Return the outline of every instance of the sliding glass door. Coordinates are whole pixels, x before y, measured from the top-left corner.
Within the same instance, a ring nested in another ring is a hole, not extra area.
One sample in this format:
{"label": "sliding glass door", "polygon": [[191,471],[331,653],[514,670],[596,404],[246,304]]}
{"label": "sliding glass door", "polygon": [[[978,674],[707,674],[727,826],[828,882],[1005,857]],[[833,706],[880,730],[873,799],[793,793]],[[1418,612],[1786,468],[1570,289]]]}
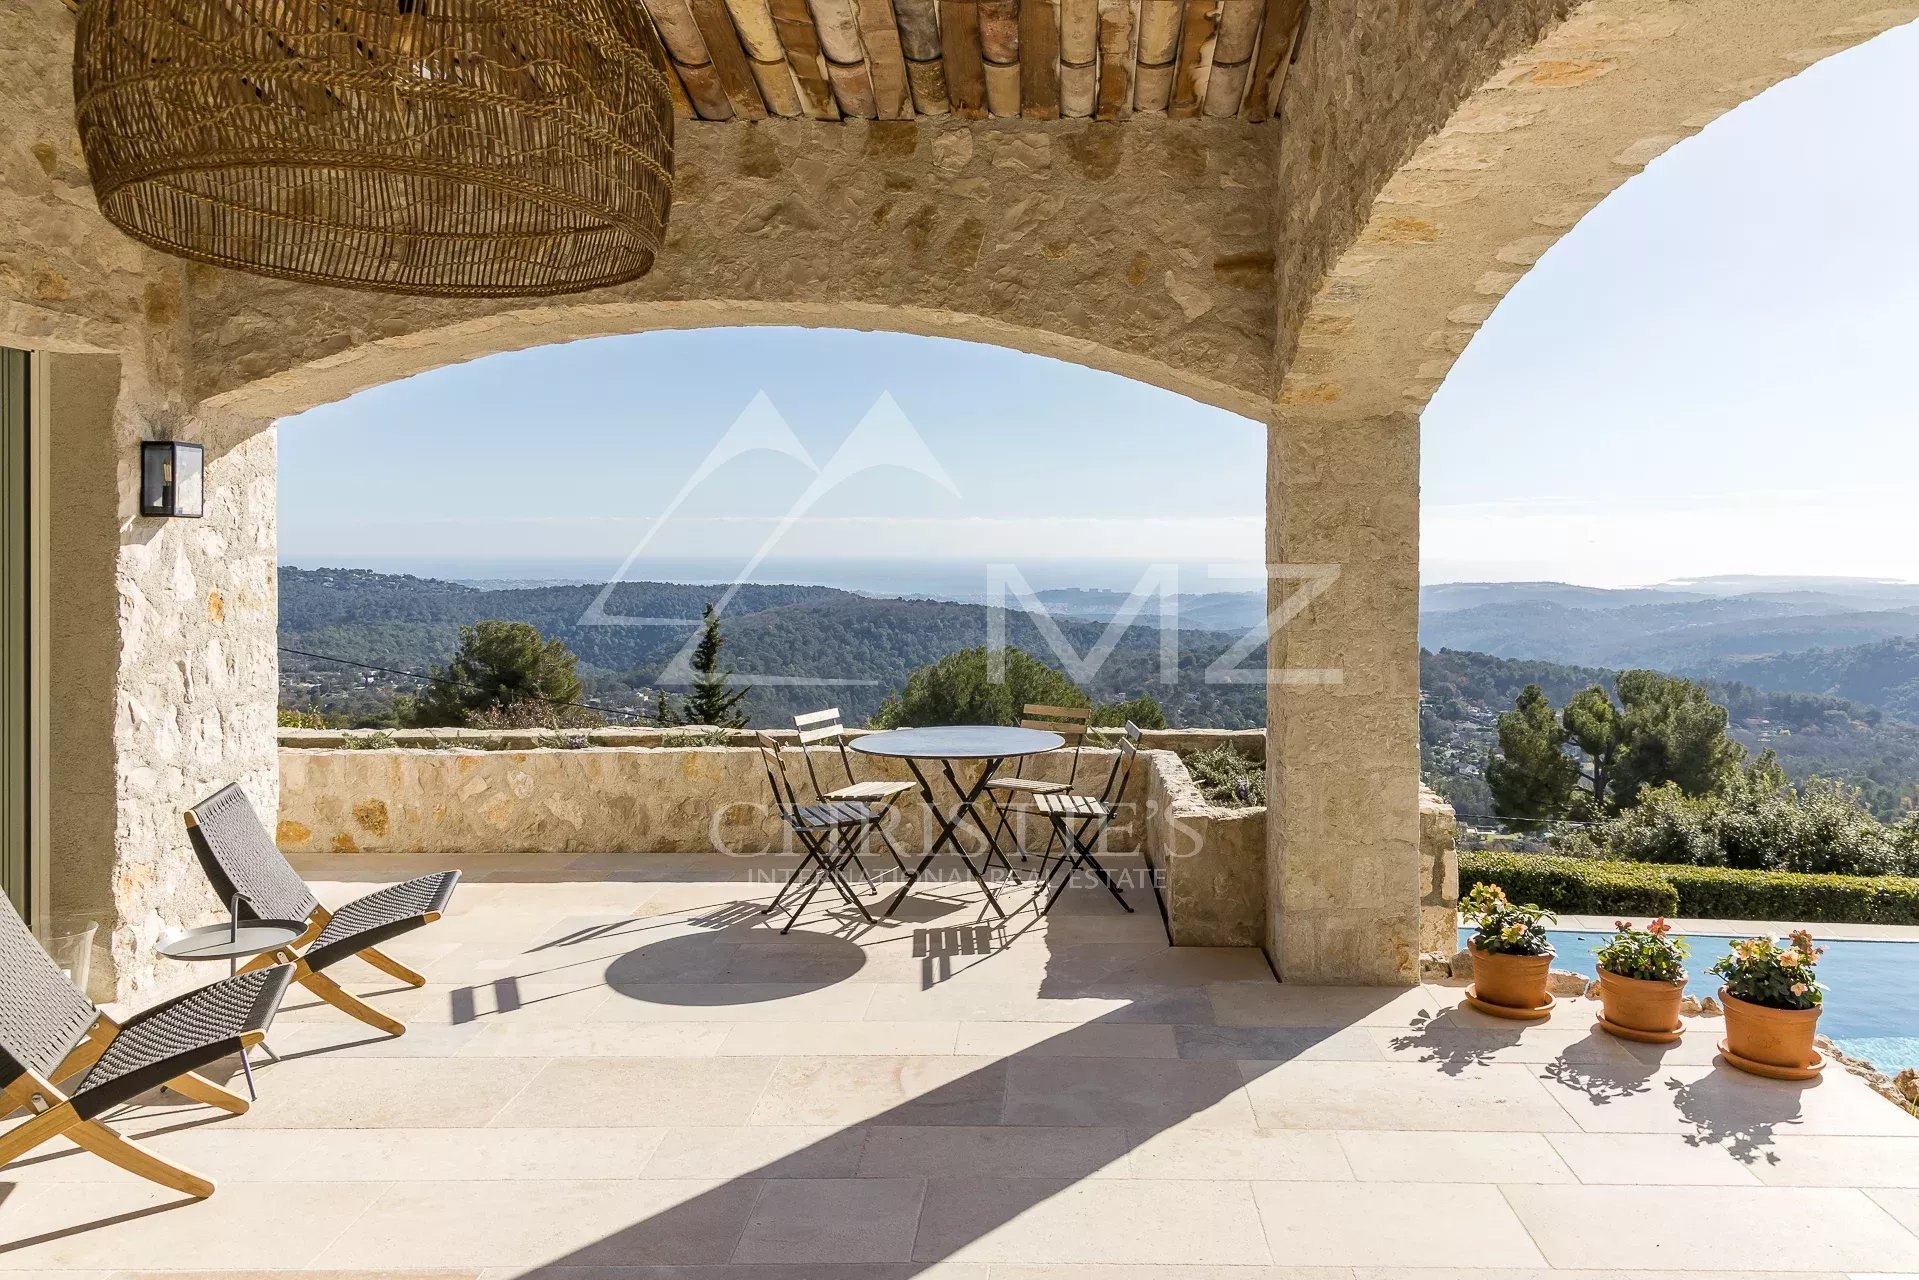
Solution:
{"label": "sliding glass door", "polygon": [[28,879],[29,855],[30,682],[29,549],[29,361],[27,352],[0,348],[0,886],[25,918],[31,919]]}

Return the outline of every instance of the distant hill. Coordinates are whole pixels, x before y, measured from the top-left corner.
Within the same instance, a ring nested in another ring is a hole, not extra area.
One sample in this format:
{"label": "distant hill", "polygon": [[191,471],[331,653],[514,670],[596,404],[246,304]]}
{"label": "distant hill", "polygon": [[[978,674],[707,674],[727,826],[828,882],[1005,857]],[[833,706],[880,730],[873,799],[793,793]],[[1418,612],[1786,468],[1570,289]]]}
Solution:
{"label": "distant hill", "polygon": [[1713,665],[1714,673],[1765,688],[1794,690],[1812,694],[1833,695],[1883,708],[1894,716],[1919,722],[1919,638],[1903,637],[1868,644],[1723,661]]}
{"label": "distant hill", "polygon": [[[419,682],[394,672],[425,672],[452,656],[461,625],[489,618],[527,621],[578,654],[589,702],[621,710],[649,711],[660,674],[695,629],[704,606],[725,594],[724,585],[619,583],[605,606],[610,618],[681,619],[676,625],[581,625],[600,587],[563,585],[489,590],[434,580],[356,570],[309,570],[287,567],[280,576],[280,632],[281,658],[282,703],[367,719],[387,712],[393,694],[416,692]],[[913,669],[989,639],[988,611],[984,606],[933,600],[885,599],[814,586],[745,586],[725,606],[725,665],[736,672],[783,678],[804,677],[843,683],[758,686],[745,703],[754,724],[783,725],[794,712],[837,704],[852,724],[864,721]],[[1159,682],[1159,615],[1152,609],[1124,632],[1086,691],[1105,702],[1152,692],[1174,723],[1248,728],[1265,722],[1264,686],[1207,682],[1206,667],[1244,634],[1182,630],[1178,681]],[[1007,641],[1059,666],[1031,616],[1008,610]],[[1055,623],[1075,652],[1087,655],[1106,635],[1103,621],[1079,620],[1056,610]],[[1244,663],[1251,669],[1263,662],[1263,648]]]}

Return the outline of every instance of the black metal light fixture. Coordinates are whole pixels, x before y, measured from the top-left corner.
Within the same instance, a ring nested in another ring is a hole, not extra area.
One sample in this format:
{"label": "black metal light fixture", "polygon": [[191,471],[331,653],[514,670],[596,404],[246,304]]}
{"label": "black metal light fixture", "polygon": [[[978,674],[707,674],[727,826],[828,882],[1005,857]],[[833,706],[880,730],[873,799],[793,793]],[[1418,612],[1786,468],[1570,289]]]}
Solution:
{"label": "black metal light fixture", "polygon": [[140,511],[143,516],[201,518],[204,514],[203,445],[174,441],[143,441],[141,447],[141,482]]}

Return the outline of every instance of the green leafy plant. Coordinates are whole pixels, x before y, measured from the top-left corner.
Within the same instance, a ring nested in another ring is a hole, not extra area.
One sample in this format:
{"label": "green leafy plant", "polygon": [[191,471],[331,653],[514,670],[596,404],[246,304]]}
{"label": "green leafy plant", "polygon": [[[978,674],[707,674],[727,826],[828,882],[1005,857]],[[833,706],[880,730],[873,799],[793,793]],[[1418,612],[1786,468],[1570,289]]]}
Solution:
{"label": "green leafy plant", "polygon": [[1499,885],[1481,882],[1460,900],[1461,915],[1478,923],[1472,943],[1484,953],[1532,956],[1551,956],[1554,950],[1546,935],[1545,924],[1556,920],[1554,913],[1537,905],[1513,903]]}
{"label": "green leafy plant", "polygon": [[1690,951],[1684,938],[1672,936],[1672,927],[1662,916],[1652,920],[1645,929],[1636,929],[1629,920],[1616,920],[1614,936],[1605,944],[1595,950],[1599,967],[1618,977],[1683,985],[1687,977],[1683,964]]}
{"label": "green leafy plant", "polygon": [[1266,804],[1265,774],[1262,766],[1242,755],[1233,746],[1222,746],[1195,753],[1185,758],[1186,765],[1200,791],[1210,803],[1237,808],[1262,806]]}
{"label": "green leafy plant", "polygon": [[1772,1008],[1798,1010],[1817,1008],[1823,1003],[1824,987],[1816,981],[1816,963],[1826,948],[1816,946],[1809,930],[1792,930],[1783,948],[1777,939],[1762,936],[1733,942],[1731,952],[1716,962],[1708,971],[1724,980],[1726,992],[1737,999]]}

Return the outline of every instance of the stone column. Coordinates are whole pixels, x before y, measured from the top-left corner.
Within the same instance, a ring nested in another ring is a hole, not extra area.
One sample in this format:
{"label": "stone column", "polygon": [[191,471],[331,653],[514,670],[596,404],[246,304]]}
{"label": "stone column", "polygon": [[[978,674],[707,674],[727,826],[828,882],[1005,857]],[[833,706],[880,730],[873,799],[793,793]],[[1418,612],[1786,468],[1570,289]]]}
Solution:
{"label": "stone column", "polygon": [[1280,405],[1269,429],[1268,560],[1275,577],[1269,589],[1274,628],[1269,644],[1268,951],[1285,982],[1405,985],[1418,979],[1420,908],[1420,801],[1418,735],[1418,599],[1419,431],[1414,415],[1342,416],[1319,406]]}

